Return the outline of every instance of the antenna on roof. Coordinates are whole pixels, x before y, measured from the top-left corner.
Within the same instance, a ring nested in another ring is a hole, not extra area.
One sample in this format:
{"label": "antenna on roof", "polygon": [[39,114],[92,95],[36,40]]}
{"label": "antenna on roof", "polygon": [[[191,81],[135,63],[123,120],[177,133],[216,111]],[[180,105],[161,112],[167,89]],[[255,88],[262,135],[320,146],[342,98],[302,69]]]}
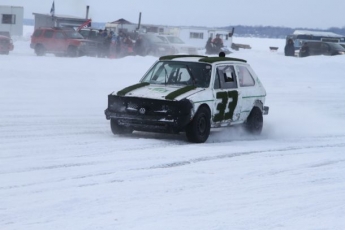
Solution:
{"label": "antenna on roof", "polygon": [[139,18],[137,30],[139,30],[141,25],[141,11],[139,14]]}

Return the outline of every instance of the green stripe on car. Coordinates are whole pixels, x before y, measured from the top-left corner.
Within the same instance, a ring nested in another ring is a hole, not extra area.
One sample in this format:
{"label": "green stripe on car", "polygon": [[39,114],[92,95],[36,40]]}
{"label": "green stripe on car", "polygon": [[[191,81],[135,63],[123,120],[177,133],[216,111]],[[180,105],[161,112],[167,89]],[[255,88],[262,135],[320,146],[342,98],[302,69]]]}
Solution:
{"label": "green stripe on car", "polygon": [[168,100],[172,100],[181,95],[189,91],[196,89],[196,86],[186,86],[184,87],[179,89],[168,94],[165,98]]}
{"label": "green stripe on car", "polygon": [[117,95],[120,96],[124,96],[131,91],[132,91],[139,88],[149,85],[149,83],[147,82],[141,82],[143,83],[138,83],[125,88],[117,92]]}

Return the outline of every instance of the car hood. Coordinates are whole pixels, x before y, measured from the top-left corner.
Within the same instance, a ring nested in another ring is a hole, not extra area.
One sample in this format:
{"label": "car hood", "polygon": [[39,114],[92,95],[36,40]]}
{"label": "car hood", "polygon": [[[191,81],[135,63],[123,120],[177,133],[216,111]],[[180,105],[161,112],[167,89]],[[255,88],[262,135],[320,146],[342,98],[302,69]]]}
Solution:
{"label": "car hood", "polygon": [[[121,96],[132,97],[145,98],[163,100],[180,100],[198,92],[204,89],[198,88],[192,86],[178,85],[173,85],[149,84],[151,85],[146,85],[136,89],[130,90],[132,91],[127,92],[123,95]],[[121,91],[120,90],[117,94],[118,96]]]}
{"label": "car hood", "polygon": [[81,38],[71,38],[69,39],[81,42],[85,42],[94,43],[95,41],[89,39]]}
{"label": "car hood", "polygon": [[80,39],[80,41],[86,42],[90,42],[94,43],[96,41],[89,39]]}
{"label": "car hood", "polygon": [[173,43],[170,43],[171,45],[175,47],[188,48],[195,48],[195,49],[197,48],[193,46],[188,44]]}

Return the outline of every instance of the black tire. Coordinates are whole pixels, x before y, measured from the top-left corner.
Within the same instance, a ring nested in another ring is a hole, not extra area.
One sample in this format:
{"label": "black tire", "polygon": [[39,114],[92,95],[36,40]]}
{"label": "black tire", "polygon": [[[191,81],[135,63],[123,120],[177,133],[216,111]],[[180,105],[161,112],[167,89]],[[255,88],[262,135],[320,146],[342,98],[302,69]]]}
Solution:
{"label": "black tire", "polygon": [[36,55],[39,56],[44,56],[45,54],[45,50],[43,46],[44,45],[39,44],[37,46],[36,44],[35,51]]}
{"label": "black tire", "polygon": [[118,124],[117,120],[111,119],[110,124],[111,126],[111,130],[114,135],[123,134],[131,134],[133,131],[133,129],[123,126],[118,125]]}
{"label": "black tire", "polygon": [[186,134],[188,141],[195,143],[204,143],[208,138],[210,133],[211,125],[210,117],[211,117],[209,109],[205,107],[201,107],[195,115],[192,121],[187,125],[186,130]]}
{"label": "black tire", "polygon": [[78,55],[78,51],[77,47],[73,46],[69,46],[67,52],[67,56],[72,57],[77,57]]}
{"label": "black tire", "polygon": [[258,135],[261,134],[263,126],[263,116],[262,112],[258,107],[254,107],[250,113],[245,124],[245,127],[246,131],[252,134]]}

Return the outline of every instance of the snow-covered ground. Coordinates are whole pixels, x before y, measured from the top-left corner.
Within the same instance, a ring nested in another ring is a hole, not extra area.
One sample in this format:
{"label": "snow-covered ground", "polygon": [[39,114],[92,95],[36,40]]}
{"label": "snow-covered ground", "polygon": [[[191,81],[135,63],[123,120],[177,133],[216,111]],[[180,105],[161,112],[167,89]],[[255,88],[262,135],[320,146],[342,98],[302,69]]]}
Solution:
{"label": "snow-covered ground", "polygon": [[[189,144],[184,135],[170,135],[136,132],[128,136],[113,136],[104,114],[107,104],[107,94],[137,82],[157,58],[151,57],[128,57],[121,59],[104,59],[88,57],[74,58],[59,58],[52,55],[37,57],[29,47],[30,28],[26,27],[24,39],[16,39],[14,52],[0,57],[0,230],[7,230],[135,230],[177,230],[282,229],[345,230],[345,56],[296,58],[283,56],[284,40],[234,38],[234,42],[252,45],[252,49],[237,51],[229,56],[247,59],[267,89],[267,104],[270,108],[269,114],[264,117],[264,128],[261,137],[248,136],[235,129],[214,130],[205,144]],[[270,52],[268,46],[279,46],[278,52]]]}

